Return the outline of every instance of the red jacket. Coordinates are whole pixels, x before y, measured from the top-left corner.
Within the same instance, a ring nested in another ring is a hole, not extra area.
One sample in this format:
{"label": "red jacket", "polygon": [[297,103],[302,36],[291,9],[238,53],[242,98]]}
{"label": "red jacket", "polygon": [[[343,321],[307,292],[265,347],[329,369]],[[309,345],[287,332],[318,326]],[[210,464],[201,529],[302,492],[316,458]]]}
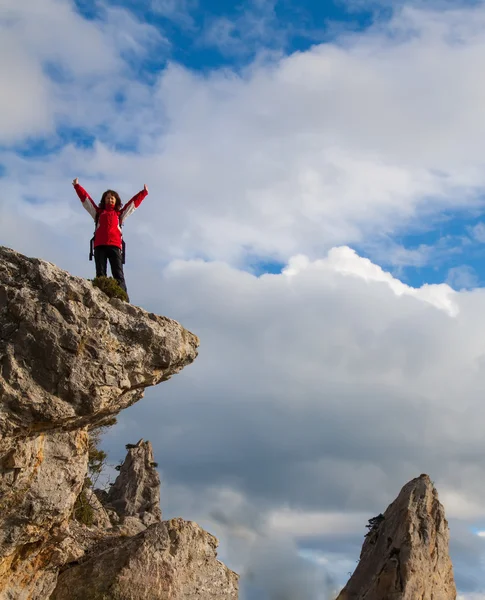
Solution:
{"label": "red jacket", "polygon": [[94,238],[94,246],[107,245],[122,247],[122,242],[121,227],[124,223],[125,219],[136,210],[149,192],[143,190],[139,192],[119,210],[109,207],[101,209],[97,206],[89,195],[81,185],[77,184],[74,187],[84,207],[97,223]]}

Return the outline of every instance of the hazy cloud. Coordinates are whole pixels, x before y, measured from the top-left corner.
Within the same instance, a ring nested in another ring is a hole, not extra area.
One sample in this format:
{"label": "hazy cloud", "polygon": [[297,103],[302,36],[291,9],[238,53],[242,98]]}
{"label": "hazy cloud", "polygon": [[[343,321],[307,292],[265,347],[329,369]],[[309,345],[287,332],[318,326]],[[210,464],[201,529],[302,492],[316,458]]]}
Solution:
{"label": "hazy cloud", "polygon": [[[282,274],[257,277],[218,264],[175,262],[166,269],[147,306],[177,319],[200,336],[202,343],[198,360],[171,382],[148,392],[146,400],[120,417],[122,429],[108,441],[113,452],[125,442],[143,436],[152,440],[165,483],[164,505],[169,514],[211,515],[226,546],[236,537],[246,550],[229,554],[245,574],[263,536],[271,544],[282,536],[290,547],[314,548],[328,557],[338,549],[357,558],[367,519],[385,509],[407,480],[427,471],[436,483],[449,517],[470,527],[485,520],[481,499],[484,491],[480,475],[483,447],[481,425],[485,347],[481,333],[483,292],[454,292],[444,284],[412,290],[354,253],[337,248],[325,258],[295,270],[294,260]],[[453,547],[458,557],[469,546],[480,548],[479,539],[469,534]],[[169,498],[172,485],[194,499]],[[212,490],[225,490],[225,502],[215,501]],[[328,566],[320,564],[317,577],[329,577]],[[148,271],[136,275],[136,282],[152,277]],[[345,581],[347,571],[339,570],[337,584]]]}
{"label": "hazy cloud", "polygon": [[449,269],[447,279],[447,283],[452,287],[458,289],[467,289],[477,287],[479,280],[476,271],[471,267],[467,265],[460,265],[460,266]]}

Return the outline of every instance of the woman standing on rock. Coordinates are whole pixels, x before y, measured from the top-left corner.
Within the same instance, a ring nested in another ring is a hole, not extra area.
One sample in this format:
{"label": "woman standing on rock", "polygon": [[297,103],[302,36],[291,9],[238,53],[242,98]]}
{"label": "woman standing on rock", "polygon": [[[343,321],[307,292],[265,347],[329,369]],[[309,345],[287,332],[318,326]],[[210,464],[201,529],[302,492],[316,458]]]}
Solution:
{"label": "woman standing on rock", "polygon": [[123,269],[124,257],[122,252],[123,244],[121,228],[126,218],[136,210],[148,193],[148,189],[145,183],[143,190],[139,192],[128,202],[123,207],[118,193],[112,190],[105,191],[98,206],[78,182],[78,177],[72,183],[84,207],[93,218],[95,222],[94,247],[94,254],[96,269],[96,277],[107,276],[107,263],[109,259],[113,278],[117,280],[122,289],[127,292]]}

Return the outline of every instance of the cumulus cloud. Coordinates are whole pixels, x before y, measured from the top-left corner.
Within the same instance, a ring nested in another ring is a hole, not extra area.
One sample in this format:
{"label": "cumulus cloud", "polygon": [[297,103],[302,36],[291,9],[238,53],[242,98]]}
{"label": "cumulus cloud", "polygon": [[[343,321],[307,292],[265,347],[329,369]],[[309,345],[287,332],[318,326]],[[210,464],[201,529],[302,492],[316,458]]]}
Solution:
{"label": "cumulus cloud", "polygon": [[110,44],[106,44],[97,28],[76,14],[72,3],[53,0],[38,2],[29,1],[21,4],[12,0],[3,0],[1,8],[0,37],[3,48],[2,55],[9,59],[2,61],[0,76],[1,88],[0,133],[2,143],[14,142],[24,137],[54,132],[55,100],[55,87],[45,71],[46,64],[56,64],[62,69],[68,67],[73,76],[82,76],[88,72],[106,73],[116,67],[119,60]]}
{"label": "cumulus cloud", "polygon": [[[447,284],[430,286],[425,285],[418,289],[414,288],[403,283],[366,258],[359,257],[355,251],[347,247],[333,248],[329,251],[328,259],[311,262],[305,255],[291,258],[288,265],[282,272],[288,276],[292,276],[306,269],[322,271],[324,273],[330,271],[336,271],[343,274],[356,276],[367,281],[375,281],[386,282],[396,295],[400,296],[404,294],[416,296],[448,312],[452,317],[458,313],[458,307],[453,301],[454,291]],[[463,274],[461,280],[459,278],[460,273],[455,269],[454,282],[463,281]],[[469,270],[465,272],[469,275]]]}
{"label": "cumulus cloud", "polygon": [[[101,12],[102,18],[98,20],[86,20],[77,12],[74,2],[58,0],[27,1],[20,4],[12,0],[4,0],[0,8],[0,42],[5,58],[0,69],[0,139],[3,145],[19,143],[27,139],[56,137],[58,127],[67,125],[90,129],[106,122],[112,112],[114,99],[126,87],[125,96],[139,95],[139,87],[129,71],[130,59],[167,46],[168,42],[154,27],[139,21],[130,13],[120,8],[106,7]],[[117,122],[113,120],[110,135],[115,135]]]}

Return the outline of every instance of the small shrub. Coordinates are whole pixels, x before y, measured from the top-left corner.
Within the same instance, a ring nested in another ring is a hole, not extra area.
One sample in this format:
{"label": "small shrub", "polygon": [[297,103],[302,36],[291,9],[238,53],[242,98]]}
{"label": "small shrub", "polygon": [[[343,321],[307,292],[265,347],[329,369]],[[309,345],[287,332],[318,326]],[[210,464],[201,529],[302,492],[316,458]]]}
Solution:
{"label": "small shrub", "polygon": [[77,521],[89,527],[93,526],[94,516],[94,511],[87,498],[86,493],[84,488],[83,491],[79,494],[74,505],[74,516]]}
{"label": "small shrub", "polygon": [[105,451],[98,449],[90,437],[90,442],[88,448],[88,467],[90,475],[93,476],[99,475],[105,466],[107,455]]}
{"label": "small shrub", "polygon": [[106,277],[97,277],[92,280],[92,284],[97,287],[106,294],[109,298],[118,298],[124,301],[128,301],[128,297],[126,292],[122,289],[116,279],[112,277]]}
{"label": "small shrub", "polygon": [[116,417],[109,417],[100,425],[98,425],[89,431],[88,450],[88,472],[86,478],[84,487],[94,488],[98,483],[98,481],[104,472],[107,465],[107,453],[99,448],[102,435],[106,432],[106,430],[117,422]]}
{"label": "small shrub", "polygon": [[72,517],[90,528],[93,524],[95,514],[95,510],[88,499],[87,490],[93,491],[107,464],[107,453],[99,448],[102,436],[108,428],[116,424],[117,420],[114,416],[104,418],[102,423],[95,426],[89,431],[88,448],[88,471],[85,477],[82,489],[75,502],[72,513]]}

